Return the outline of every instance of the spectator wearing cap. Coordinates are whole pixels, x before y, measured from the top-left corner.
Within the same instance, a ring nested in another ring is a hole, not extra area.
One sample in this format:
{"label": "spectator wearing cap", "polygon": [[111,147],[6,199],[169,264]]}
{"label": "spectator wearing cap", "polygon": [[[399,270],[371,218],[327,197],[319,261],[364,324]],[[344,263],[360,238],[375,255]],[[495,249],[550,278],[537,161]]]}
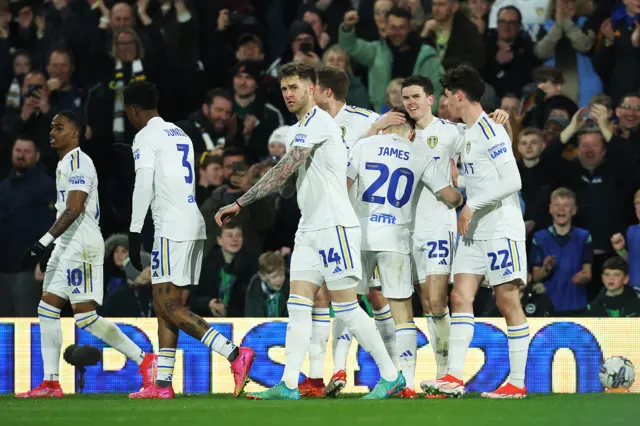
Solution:
{"label": "spectator wearing cap", "polygon": [[336,43],[324,52],[323,59],[324,66],[325,65],[341,69],[346,72],[349,78],[349,89],[346,100],[346,104],[369,109],[370,107],[369,99],[367,93],[367,89],[360,78],[353,73],[349,57],[344,50],[344,49],[337,44]]}
{"label": "spectator wearing cap", "polygon": [[320,64],[323,51],[317,38],[314,29],[309,23],[301,21],[296,21],[292,23],[289,32],[289,42],[285,50],[268,68],[266,72],[274,78],[278,79],[280,66],[292,61],[300,61],[312,66],[317,66]]}
{"label": "spectator wearing cap", "polygon": [[586,28],[587,16],[591,13],[592,5],[591,0],[551,0],[548,10],[548,18],[540,32],[534,49],[535,55],[547,65],[555,68],[562,72],[565,80],[562,88],[562,92],[581,107],[586,106],[594,95],[602,92],[603,85],[592,64],[591,59],[588,55],[595,43],[596,34],[591,30]]}
{"label": "spectator wearing cap", "polygon": [[204,152],[200,157],[197,170],[198,181],[195,193],[198,206],[202,205],[215,189],[223,184],[224,180],[223,160],[221,155],[216,155],[209,152]]}
{"label": "spectator wearing cap", "polygon": [[[440,78],[444,73],[437,51],[432,47],[422,43],[419,34],[412,31],[410,26],[411,14],[406,9],[398,8],[392,8],[387,14],[386,37],[376,41],[366,41],[357,37],[354,27],[359,21],[359,14],[355,11],[347,12],[340,27],[339,36],[339,44],[354,61],[361,64],[368,69],[368,76],[369,100],[376,111],[381,111],[385,100],[385,92],[390,81],[397,78],[405,78],[412,75],[419,75],[429,78],[434,84],[434,97],[438,97],[440,93]],[[438,105],[434,104],[432,108],[435,113]]]}
{"label": "spectator wearing cap", "polygon": [[278,109],[264,100],[259,90],[259,83],[262,73],[262,68],[260,62],[250,61],[244,61],[239,63],[235,69],[233,81],[234,96],[233,109],[239,136],[235,141],[236,145],[244,151],[250,164],[257,162],[268,155],[268,139],[273,131],[284,124],[283,117]]}
{"label": "spectator wearing cap", "polygon": [[615,104],[619,103],[625,94],[638,89],[640,85],[640,56],[637,52],[640,48],[640,3],[636,0],[624,0],[613,11],[610,18],[603,23],[600,29],[603,36],[593,55],[593,63],[596,70],[605,84],[605,90],[612,98]]}
{"label": "spectator wearing cap", "polygon": [[218,149],[222,149],[226,146],[234,145],[234,139],[238,136],[234,121],[232,124],[231,118],[233,113],[233,99],[229,93],[225,90],[217,88],[210,90],[207,94],[207,100],[202,105],[200,110],[196,111],[189,115],[188,119],[179,121],[176,124],[189,136],[192,141],[194,150],[195,158],[199,158],[204,152],[209,152]]}
{"label": "spectator wearing cap", "polygon": [[539,61],[533,53],[533,43],[528,33],[522,29],[520,12],[516,7],[506,6],[501,9],[498,15],[498,24],[497,29],[488,30],[485,35],[485,44],[486,61],[483,75],[486,81],[494,87],[498,96],[503,97],[507,94],[513,94],[518,97],[522,94],[522,88],[532,81],[532,69],[539,65]]}
{"label": "spectator wearing cap", "polygon": [[274,130],[269,138],[269,143],[268,147],[269,151],[269,157],[279,159],[283,157],[286,152],[287,148],[287,143],[290,141],[286,141],[286,135],[288,130],[290,126],[281,126]]}
{"label": "spectator wearing cap", "polygon": [[485,55],[483,38],[474,23],[470,21],[460,8],[460,2],[456,0],[432,0],[432,18],[426,21],[421,32],[421,36],[425,42],[437,50],[444,70],[454,68],[462,64],[469,64],[479,71],[483,70],[485,63]]}

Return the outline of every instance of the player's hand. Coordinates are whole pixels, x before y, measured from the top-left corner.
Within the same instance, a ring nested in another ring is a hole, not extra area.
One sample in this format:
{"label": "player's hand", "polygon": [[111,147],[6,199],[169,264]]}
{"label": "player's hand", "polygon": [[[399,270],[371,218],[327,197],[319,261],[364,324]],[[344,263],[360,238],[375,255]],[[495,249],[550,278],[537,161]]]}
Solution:
{"label": "player's hand", "polygon": [[343,30],[346,31],[350,31],[359,21],[359,15],[357,11],[353,10],[346,12],[343,19]]}
{"label": "player's hand", "polygon": [[23,255],[21,261],[21,266],[25,269],[32,269],[38,263],[44,252],[45,248],[40,242],[36,242],[30,247],[26,251]]}
{"label": "player's hand", "polygon": [[457,225],[457,229],[460,234],[464,236],[468,233],[469,223],[472,217],[473,212],[468,205],[465,205],[462,210],[458,218]]}
{"label": "player's hand", "polygon": [[142,271],[143,269],[141,262],[141,254],[140,256],[141,248],[141,233],[129,232],[129,259],[132,266],[138,271]]}
{"label": "player's hand", "polygon": [[590,277],[583,271],[581,269],[581,271],[573,275],[572,280],[573,283],[578,285],[585,284],[590,281]]}
{"label": "player's hand", "polygon": [[454,187],[458,187],[458,179],[460,174],[455,161],[453,158],[450,158],[450,162],[451,172],[452,182]]}
{"label": "player's hand", "polygon": [[376,133],[387,128],[391,126],[395,126],[404,124],[406,120],[404,114],[394,111],[390,111],[383,115],[377,120],[374,122],[373,126],[376,132]]}
{"label": "player's hand", "polygon": [[41,272],[43,273],[46,271],[49,260],[56,245],[52,244],[50,245],[44,249],[43,253],[40,258],[39,263],[39,267]]}
{"label": "player's hand", "polygon": [[549,273],[552,271],[555,264],[555,256],[546,256],[544,260],[543,261],[543,267],[546,272]]}
{"label": "player's hand", "polygon": [[222,225],[230,220],[238,214],[240,210],[240,206],[237,202],[233,202],[235,203],[223,207],[219,209],[215,216],[215,220],[219,227],[222,227]]}
{"label": "player's hand", "polygon": [[615,251],[619,251],[624,249],[626,244],[624,236],[620,233],[615,233],[611,238],[611,244]]}
{"label": "player's hand", "polygon": [[489,113],[489,118],[491,118],[496,124],[500,125],[504,125],[508,122],[510,117],[508,113],[506,111],[499,109],[497,109],[490,114]]}

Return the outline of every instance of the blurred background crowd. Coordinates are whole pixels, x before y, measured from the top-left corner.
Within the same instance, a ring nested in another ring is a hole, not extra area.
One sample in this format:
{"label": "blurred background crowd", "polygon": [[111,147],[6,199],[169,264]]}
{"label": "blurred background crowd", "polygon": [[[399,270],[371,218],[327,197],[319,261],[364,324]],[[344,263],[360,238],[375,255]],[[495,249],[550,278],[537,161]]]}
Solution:
{"label": "blurred background crowd", "polygon": [[[292,60],[344,69],[351,79],[347,103],[381,113],[403,105],[399,87],[403,79],[416,73],[431,78],[436,88],[434,114],[453,121],[440,95],[439,78],[446,69],[465,63],[479,69],[487,84],[482,103],[487,113],[499,107],[510,114],[514,148],[522,178],[521,197],[527,232],[530,281],[522,293],[522,303],[529,316],[640,316],[640,302],[634,290],[640,287],[640,0],[164,0],[0,0],[0,126],[0,316],[35,316],[41,289],[41,271],[21,270],[19,260],[24,250],[48,230],[55,218],[55,169],[59,158],[49,144],[49,123],[58,110],[72,109],[84,116],[88,126],[82,149],[91,156],[98,170],[102,229],[106,243],[104,316],[153,317],[149,267],[139,275],[128,268],[127,239],[134,176],[131,149],[135,132],[124,116],[122,93],[128,81],[152,80],[160,90],[160,112],[165,120],[177,123],[193,140],[197,174],[196,198],[208,227],[200,285],[184,297],[195,313],[209,317],[282,317],[287,315],[288,281],[287,266],[300,213],[294,200],[271,196],[242,210],[236,220],[219,229],[212,217],[221,206],[232,203],[284,155],[286,128],[297,121],[283,103],[278,80],[279,66]],[[611,257],[630,271],[626,286],[603,284],[602,264]],[[476,297],[476,316],[498,314],[488,287]],[[147,251],[151,248],[153,225],[149,216],[144,231]],[[416,297],[416,316],[422,312]]]}

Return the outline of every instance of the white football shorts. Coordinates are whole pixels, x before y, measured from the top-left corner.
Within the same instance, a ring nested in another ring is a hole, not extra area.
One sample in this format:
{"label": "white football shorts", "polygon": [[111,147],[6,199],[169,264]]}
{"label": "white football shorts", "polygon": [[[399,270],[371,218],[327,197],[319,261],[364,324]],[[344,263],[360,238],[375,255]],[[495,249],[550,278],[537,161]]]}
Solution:
{"label": "white football shorts", "polygon": [[[94,263],[90,263],[71,259],[63,258],[59,255],[61,251],[56,246],[47,264],[47,268],[45,272],[43,286],[43,291],[49,292],[69,301],[73,304],[85,302],[95,301],[98,305],[102,305],[103,299],[103,263],[96,264],[98,257],[94,258]],[[104,252],[100,259],[103,260]]]}
{"label": "white football shorts", "polygon": [[[399,299],[404,299],[410,297],[414,290],[411,278],[411,258],[409,254],[404,254],[396,252],[385,252],[363,251],[362,255],[363,277],[371,277],[375,270],[377,265],[379,269],[379,279],[382,289],[382,293],[386,298]],[[370,286],[371,278],[365,278],[358,284],[358,294],[362,295],[366,295]]]}
{"label": "white football shorts", "polygon": [[443,226],[437,229],[429,231],[420,231],[412,233],[412,246],[413,266],[412,275],[414,283],[423,283],[428,275],[450,275],[452,268],[456,246],[456,235],[450,226]]}
{"label": "white football shorts", "polygon": [[490,286],[494,287],[518,279],[525,285],[527,281],[527,262],[525,241],[516,241],[504,238],[492,240],[473,240],[462,237],[456,251],[453,270],[455,275],[460,273],[484,275]]}
{"label": "white football shorts", "polygon": [[177,241],[173,241],[163,237],[156,237],[154,240],[153,249],[151,255],[151,266],[152,284],[165,283],[171,283],[177,286],[182,287],[192,285],[198,285],[200,276],[203,256],[204,240]]}
{"label": "white football shorts", "polygon": [[360,227],[348,227],[338,226],[312,231],[297,231],[296,233],[290,268],[290,281],[298,280],[311,282],[319,286],[324,282],[329,290],[341,290],[345,288],[337,288],[332,283],[343,278],[350,277],[360,280],[362,275],[362,271],[360,253],[361,235]]}

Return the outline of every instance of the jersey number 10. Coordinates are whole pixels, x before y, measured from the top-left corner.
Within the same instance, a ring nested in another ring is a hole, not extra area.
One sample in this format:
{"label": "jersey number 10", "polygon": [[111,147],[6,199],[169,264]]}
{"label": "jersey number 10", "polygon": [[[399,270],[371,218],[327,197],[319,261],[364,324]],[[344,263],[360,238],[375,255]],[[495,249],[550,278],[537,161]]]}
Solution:
{"label": "jersey number 10", "polygon": [[[382,163],[367,162],[364,167],[368,170],[377,170],[380,174],[377,179],[363,192],[362,200],[369,203],[384,204],[386,200],[393,206],[399,208],[404,206],[408,202],[410,198],[414,180],[414,176],[411,170],[406,168],[399,168],[393,171],[390,175],[388,166]],[[406,185],[403,193],[399,200],[396,195],[400,179],[403,175],[406,179]],[[387,197],[374,195],[384,185],[387,180],[389,180],[387,193]]]}
{"label": "jersey number 10", "polygon": [[188,160],[188,156],[190,148],[188,144],[176,144],[177,150],[183,153],[182,164],[187,170],[188,172],[187,176],[184,177],[186,183],[190,185],[193,181],[193,170],[191,165]]}

